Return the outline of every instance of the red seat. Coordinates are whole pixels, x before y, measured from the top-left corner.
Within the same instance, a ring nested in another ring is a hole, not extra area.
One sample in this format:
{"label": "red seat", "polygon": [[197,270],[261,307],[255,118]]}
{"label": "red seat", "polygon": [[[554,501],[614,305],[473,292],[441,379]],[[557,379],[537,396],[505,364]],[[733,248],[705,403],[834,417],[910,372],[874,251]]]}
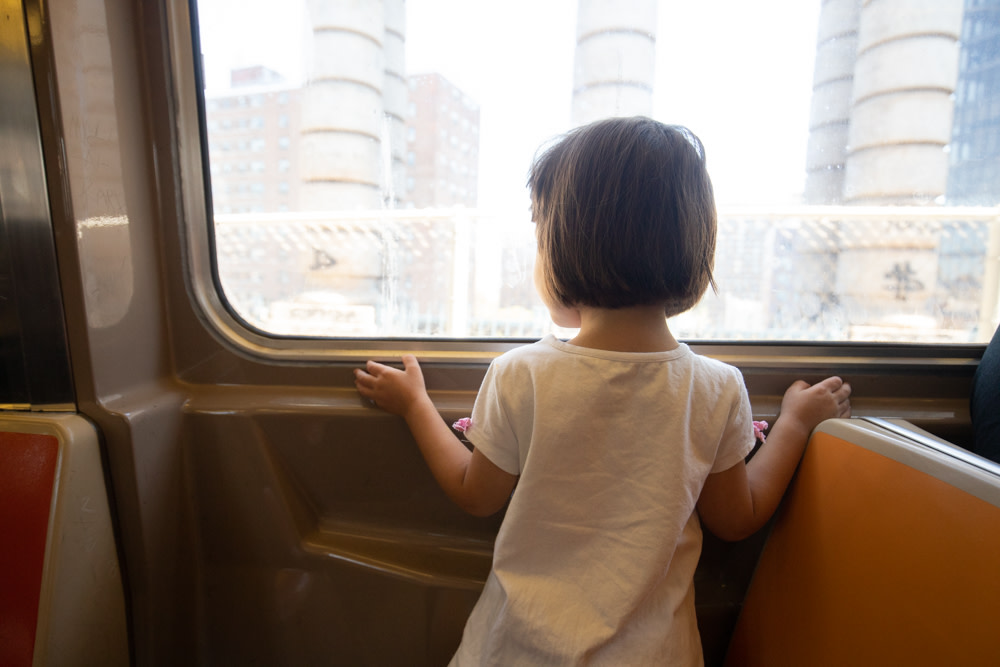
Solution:
{"label": "red seat", "polygon": [[129,665],[124,596],[97,431],[91,423],[80,415],[65,413],[29,413],[0,411],[0,667],[58,664],[91,664],[112,667]]}
{"label": "red seat", "polygon": [[54,436],[41,434],[0,432],[0,592],[0,665],[15,667],[32,665],[50,513],[59,453],[59,442]]}

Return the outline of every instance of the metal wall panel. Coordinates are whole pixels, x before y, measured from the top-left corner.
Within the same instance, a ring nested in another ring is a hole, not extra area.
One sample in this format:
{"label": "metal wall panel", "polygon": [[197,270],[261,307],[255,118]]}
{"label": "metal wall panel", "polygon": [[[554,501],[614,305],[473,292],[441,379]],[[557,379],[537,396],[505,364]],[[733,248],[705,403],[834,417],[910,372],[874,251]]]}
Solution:
{"label": "metal wall panel", "polygon": [[23,3],[19,0],[0,0],[0,407],[19,409],[73,409],[74,398],[57,268]]}

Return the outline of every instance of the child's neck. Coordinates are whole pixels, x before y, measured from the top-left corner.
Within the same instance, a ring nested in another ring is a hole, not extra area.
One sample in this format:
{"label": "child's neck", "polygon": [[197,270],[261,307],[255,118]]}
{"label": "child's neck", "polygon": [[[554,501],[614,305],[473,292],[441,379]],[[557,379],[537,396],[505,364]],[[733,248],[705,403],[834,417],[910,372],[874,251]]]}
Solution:
{"label": "child's neck", "polygon": [[626,352],[657,352],[675,349],[679,345],[668,328],[663,307],[659,305],[653,306],[641,306],[617,309],[591,308],[579,308],[580,320],[579,334],[570,341],[574,345],[595,349]]}

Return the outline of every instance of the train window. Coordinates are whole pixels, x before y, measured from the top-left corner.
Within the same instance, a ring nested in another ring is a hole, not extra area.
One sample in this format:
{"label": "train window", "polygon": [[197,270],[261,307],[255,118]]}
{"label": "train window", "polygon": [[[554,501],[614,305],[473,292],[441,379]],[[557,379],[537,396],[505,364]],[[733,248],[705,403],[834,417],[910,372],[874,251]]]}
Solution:
{"label": "train window", "polygon": [[687,339],[944,342],[985,342],[997,326],[1000,260],[1000,1],[800,0],[693,2],[563,0],[472,3],[459,0],[197,0],[197,12],[218,281],[233,312],[252,328],[279,337],[500,339],[539,337],[552,328],[532,285],[534,240],[524,179],[537,146],[569,129],[603,116],[641,114],[690,127],[705,143],[720,213],[716,273],[719,291],[673,321],[676,334]]}

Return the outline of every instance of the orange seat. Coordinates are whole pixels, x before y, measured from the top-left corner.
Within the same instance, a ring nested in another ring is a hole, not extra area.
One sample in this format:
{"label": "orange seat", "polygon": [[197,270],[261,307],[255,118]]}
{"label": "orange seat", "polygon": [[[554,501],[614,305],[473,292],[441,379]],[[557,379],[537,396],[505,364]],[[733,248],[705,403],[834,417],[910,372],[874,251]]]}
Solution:
{"label": "orange seat", "polygon": [[761,556],[736,627],[726,661],[730,666],[913,665],[1000,665],[1000,475],[890,434],[854,420],[827,421],[812,439]]}

